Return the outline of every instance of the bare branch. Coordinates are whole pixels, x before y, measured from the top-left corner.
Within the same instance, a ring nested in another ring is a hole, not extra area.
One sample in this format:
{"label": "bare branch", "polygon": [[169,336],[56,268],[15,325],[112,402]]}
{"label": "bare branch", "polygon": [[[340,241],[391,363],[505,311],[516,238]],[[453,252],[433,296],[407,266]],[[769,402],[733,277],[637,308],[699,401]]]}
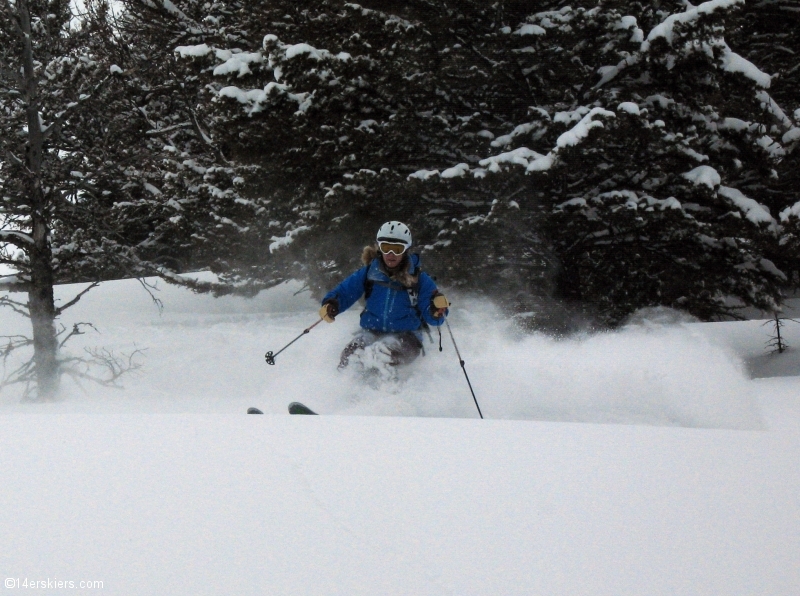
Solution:
{"label": "bare branch", "polygon": [[157,308],[160,315],[163,311],[163,302],[154,295],[152,291],[158,291],[158,288],[154,285],[150,284],[143,278],[137,278],[137,280],[142,286],[145,290],[150,296]]}
{"label": "bare branch", "polygon": [[22,347],[24,347],[33,343],[32,339],[22,335],[14,335],[10,336],[2,336],[0,339],[8,340],[6,346],[1,350],[4,364],[11,352]]}
{"label": "bare branch", "polygon": [[[93,324],[81,322],[82,323],[75,323],[72,329],[69,333],[59,345],[59,349],[63,347],[70,338],[77,335],[82,335],[86,333],[80,328],[85,327],[90,327],[99,333]],[[66,331],[66,327],[62,327],[62,330],[57,334],[60,335]]]}
{"label": "bare branch", "polygon": [[[0,389],[10,385],[25,383],[26,387],[23,393],[23,401],[28,400],[32,394],[32,390],[34,386],[33,382],[35,374],[35,370],[33,358],[32,358],[10,373],[4,376],[0,382]],[[6,362],[4,358],[3,367],[5,371]],[[32,344],[32,340],[28,341]]]}
{"label": "bare branch", "polygon": [[24,162],[13,154],[10,150],[7,153],[9,161],[14,165],[19,167],[20,166],[24,166]]}
{"label": "bare branch", "polygon": [[228,164],[230,163],[219,148],[214,143],[213,138],[203,131],[198,118],[193,110],[189,110],[189,114],[194,131],[197,135],[207,146],[211,148],[220,160],[224,163]]}
{"label": "bare branch", "polygon": [[151,136],[155,136],[181,129],[194,126],[192,122],[187,122],[186,123],[182,123],[171,126],[165,128],[146,131],[145,135]]}
{"label": "bare branch", "polygon": [[60,307],[55,310],[54,317],[61,316],[62,312],[79,302],[82,297],[91,290],[96,287],[100,285],[99,282],[92,282],[90,285],[74,297],[71,301]]}
{"label": "bare branch", "polygon": [[25,303],[15,301],[6,296],[2,296],[0,299],[0,307],[6,306],[12,309],[16,313],[26,317],[29,317],[28,305]]}
{"label": "bare branch", "polygon": [[[62,364],[73,363],[83,365],[82,370],[70,366],[62,367],[62,372],[70,376],[77,382],[78,378],[92,381],[106,387],[121,388],[117,381],[124,375],[139,370],[143,365],[133,359],[137,356],[143,354],[144,350],[138,349],[129,354],[118,357],[112,351],[105,349],[88,349],[84,351],[92,358],[73,358],[62,360]],[[90,371],[94,367],[98,367],[106,373],[103,377]]]}

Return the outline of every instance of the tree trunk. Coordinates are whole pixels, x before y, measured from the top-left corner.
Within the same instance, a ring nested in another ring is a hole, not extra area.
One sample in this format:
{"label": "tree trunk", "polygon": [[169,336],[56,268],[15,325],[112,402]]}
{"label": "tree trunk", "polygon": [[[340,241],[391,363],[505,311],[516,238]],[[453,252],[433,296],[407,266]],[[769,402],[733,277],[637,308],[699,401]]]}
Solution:
{"label": "tree trunk", "polygon": [[44,137],[41,127],[39,111],[38,80],[35,70],[31,31],[31,21],[27,0],[17,0],[17,9],[23,44],[23,64],[28,132],[28,142],[26,159],[33,245],[29,252],[30,272],[29,310],[33,333],[34,361],[38,400],[49,400],[54,398],[58,388],[59,378],[53,285],[54,279],[49,234],[49,204],[42,185],[42,165],[44,153]]}
{"label": "tree trunk", "polygon": [[33,335],[34,360],[38,400],[52,400],[58,390],[59,376],[59,367],[57,357],[57,337],[55,327],[55,315],[51,253],[47,233],[47,226],[42,222],[37,222],[34,226],[35,245],[30,254],[31,274],[31,283],[29,293],[29,311],[32,325]]}

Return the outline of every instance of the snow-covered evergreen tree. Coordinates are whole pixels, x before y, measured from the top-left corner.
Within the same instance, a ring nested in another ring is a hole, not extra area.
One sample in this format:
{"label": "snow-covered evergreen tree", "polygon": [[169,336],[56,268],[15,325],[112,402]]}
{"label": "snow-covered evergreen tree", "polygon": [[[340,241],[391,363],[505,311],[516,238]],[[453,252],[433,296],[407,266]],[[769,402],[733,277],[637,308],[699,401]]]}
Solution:
{"label": "snow-covered evergreen tree", "polygon": [[732,31],[732,42],[744,56],[772,75],[769,97],[763,96],[765,108],[769,108],[771,116],[763,122],[773,136],[781,141],[786,153],[774,165],[777,174],[769,189],[770,205],[774,205],[781,221],[781,239],[778,249],[772,257],[784,271],[792,272],[792,284],[796,287],[800,280],[798,276],[800,252],[797,242],[798,233],[797,204],[800,199],[800,90],[800,62],[800,8],[795,3],[784,0],[764,0],[756,2],[747,2],[736,18],[736,24]]}
{"label": "snow-covered evergreen tree", "polygon": [[487,172],[522,178],[522,170],[543,201],[555,206],[548,226],[561,260],[560,284],[562,295],[595,304],[606,322],[617,323],[637,307],[670,304],[706,319],[733,313],[732,306],[752,305],[768,310],[776,309],[787,277],[773,262],[780,228],[776,219],[781,203],[771,191],[779,177],[776,168],[786,154],[786,135],[791,126],[769,93],[772,77],[734,51],[725,40],[726,26],[741,0],[712,0],[696,6],[626,2],[590,3],[531,14],[511,35],[518,35],[517,52],[530,58],[527,68],[544,100],[531,110],[531,117],[491,143],[503,151],[486,158],[470,174],[483,178]]}
{"label": "snow-covered evergreen tree", "polygon": [[360,246],[385,218],[404,219],[412,226],[429,270],[443,274],[445,283],[509,292],[518,309],[535,311],[550,294],[597,306],[604,321],[614,323],[638,307],[667,303],[710,319],[743,304],[775,309],[785,277],[792,217],[787,164],[796,158],[791,90],[774,88],[774,68],[759,69],[759,55],[736,53],[747,25],[740,0],[712,0],[695,7],[681,2],[543,2],[532,12],[528,2],[411,2],[396,6],[376,1],[358,4],[329,0],[315,3],[280,0],[212,2],[125,0],[126,9],[113,35],[128,82],[126,118],[138,121],[139,143],[151,158],[130,168],[128,177],[144,180],[134,201],[113,201],[126,237],[135,239],[139,258],[180,257],[211,268],[241,289],[254,291],[291,277],[309,278],[316,289],[327,286],[357,263]]}
{"label": "snow-covered evergreen tree", "polygon": [[31,364],[19,370],[6,381],[31,382],[36,397],[47,400],[57,392],[59,373],[75,370],[62,368],[57,351],[65,338],[60,336],[54,323],[63,310],[75,301],[56,306],[53,297],[54,282],[94,281],[121,276],[139,276],[156,272],[156,266],[147,260],[146,242],[152,242],[153,210],[142,211],[139,206],[148,204],[162,194],[151,179],[151,156],[141,142],[143,126],[130,116],[129,85],[123,65],[126,48],[106,41],[114,39],[107,4],[101,0],[86,3],[87,14],[75,14],[69,0],[5,0],[0,3],[0,131],[0,261],[20,272],[5,288],[27,293],[27,303],[5,298],[4,303],[31,317],[33,339],[11,342],[16,346],[32,345],[34,354]]}
{"label": "snow-covered evergreen tree", "polygon": [[[540,216],[540,209],[530,201],[513,202],[528,186],[498,180],[482,185],[467,183],[461,176],[467,164],[476,165],[493,134],[525,116],[534,99],[527,81],[519,77],[519,57],[497,41],[507,22],[516,22],[525,15],[521,3],[490,7],[480,3],[409,3],[395,12],[343,2],[221,2],[203,5],[187,2],[170,3],[170,10],[153,8],[151,3],[129,0],[131,40],[135,29],[143,46],[172,47],[183,72],[176,78],[197,89],[196,117],[220,151],[221,164],[198,163],[197,152],[176,146],[168,184],[181,195],[182,217],[198,250],[215,260],[215,270],[231,281],[270,283],[284,274],[310,278],[315,287],[324,287],[357,263],[361,247],[385,219],[403,219],[413,227],[419,250],[436,253],[442,258],[425,260],[428,267],[447,274],[448,282],[476,284],[478,278],[502,281],[512,274],[527,284],[531,276],[517,274],[520,268],[545,272],[546,251],[529,220]],[[227,167],[225,185],[191,182],[194,177],[206,176],[209,167],[218,178]],[[426,186],[424,178],[438,167],[447,183]],[[484,225],[501,217],[508,225]],[[498,206],[498,194],[507,200]]]}

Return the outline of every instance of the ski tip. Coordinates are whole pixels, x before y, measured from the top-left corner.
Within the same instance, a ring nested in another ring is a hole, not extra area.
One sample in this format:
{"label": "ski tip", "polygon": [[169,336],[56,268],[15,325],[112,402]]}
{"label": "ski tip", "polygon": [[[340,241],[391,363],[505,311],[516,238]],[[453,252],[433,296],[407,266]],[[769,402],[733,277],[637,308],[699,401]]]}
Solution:
{"label": "ski tip", "polygon": [[291,402],[288,408],[290,414],[295,415],[317,415],[317,413],[313,411],[309,408],[303,404],[298,402]]}
{"label": "ski tip", "polygon": [[259,409],[254,407],[250,407],[247,411],[247,414],[263,414],[263,412]]}

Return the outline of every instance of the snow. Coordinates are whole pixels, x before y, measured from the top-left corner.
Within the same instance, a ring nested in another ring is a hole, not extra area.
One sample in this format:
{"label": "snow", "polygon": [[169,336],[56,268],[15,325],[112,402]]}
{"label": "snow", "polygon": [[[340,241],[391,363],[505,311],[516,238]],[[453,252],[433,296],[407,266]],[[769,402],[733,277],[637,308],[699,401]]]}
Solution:
{"label": "snow", "polygon": [[11,230],[0,230],[0,241],[9,242],[28,244],[33,244],[33,238],[28,234],[22,232]]}
{"label": "snow", "polygon": [[248,105],[248,113],[252,114],[262,111],[262,104],[267,101],[271,93],[285,94],[291,99],[301,104],[303,98],[300,94],[296,95],[287,92],[287,86],[276,82],[270,82],[262,89],[256,89],[244,90],[235,86],[227,86],[222,88],[218,93],[220,97],[226,97],[234,99],[240,103]]}
{"label": "snow", "polygon": [[696,185],[705,185],[712,189],[713,189],[721,184],[721,178],[718,172],[712,166],[701,165],[681,175]]}
{"label": "snow", "polygon": [[[293,281],[251,299],[201,297],[170,286],[160,287],[161,315],[135,280],[103,283],[65,313],[61,322],[92,321],[100,332],[73,338],[70,355],[99,344],[119,353],[140,347],[143,368],[116,390],[64,380],[64,400],[50,404],[22,404],[10,389],[0,393],[1,555],[5,577],[102,581],[104,594],[466,594],[651,594],[787,595],[800,590],[800,501],[800,409],[799,350],[769,356],[763,346],[770,333],[761,321],[704,324],[676,322],[664,313],[644,313],[622,331],[563,339],[521,335],[486,302],[448,291],[454,304],[450,322],[486,420],[479,420],[448,336],[441,354],[432,343],[401,386],[373,389],[336,370],[337,355],[357,326],[358,308],[339,315],[334,325],[320,324],[267,367],[262,353],[284,346],[316,319],[317,304]],[[299,399],[331,416],[289,417],[287,402]],[[28,321],[0,309],[3,333],[24,331]],[[786,341],[800,347],[800,325],[786,323]],[[61,304],[86,285],[57,287]],[[251,404],[263,409],[265,417],[243,414]]]}
{"label": "snow", "polygon": [[613,66],[608,65],[600,67],[597,72],[601,75],[601,79],[595,84],[593,88],[598,88],[604,85],[608,82],[613,79],[623,70],[628,67],[638,63],[640,60],[640,54],[633,54],[620,61],[617,65]]}
{"label": "snow", "polygon": [[526,169],[527,172],[544,171],[549,170],[554,165],[555,161],[555,154],[552,152],[545,156],[541,156],[535,159],[529,163]]}
{"label": "snow", "polygon": [[468,164],[464,163],[460,163],[452,167],[445,170],[440,174],[441,178],[449,178],[462,177],[469,172],[469,168]]}
{"label": "snow", "polygon": [[594,128],[603,128],[604,126],[602,122],[598,120],[593,120],[596,115],[613,118],[616,115],[612,112],[599,107],[595,107],[590,110],[573,128],[559,136],[556,143],[557,148],[563,148],[569,146],[575,146],[588,136],[590,130]]}
{"label": "snow", "polygon": [[184,18],[187,18],[185,14],[172,3],[171,0],[162,0],[162,4],[165,9],[172,13],[180,16]]}
{"label": "snow", "polygon": [[512,34],[523,36],[532,35],[546,35],[546,30],[538,25],[532,24],[524,24]]}
{"label": "snow", "polygon": [[491,146],[496,147],[505,147],[511,143],[515,137],[526,134],[527,134],[541,126],[538,122],[530,122],[532,123],[527,123],[516,126],[512,132],[506,135],[503,135],[491,142]]}
{"label": "snow", "polygon": [[190,57],[200,57],[208,55],[212,50],[206,43],[192,46],[179,46],[175,48],[174,52],[183,58]]}
{"label": "snow", "polygon": [[695,7],[691,6],[684,12],[673,14],[668,17],[661,23],[653,28],[649,33],[646,39],[642,42],[641,51],[645,52],[649,50],[652,41],[659,38],[664,38],[668,44],[672,45],[674,34],[674,28],[677,23],[686,24],[697,20],[704,15],[711,14],[720,9],[727,9],[739,4],[744,4],[744,0],[710,0]]}
{"label": "snow", "polygon": [[344,52],[340,52],[334,56],[329,51],[322,49],[317,49],[306,43],[300,43],[298,44],[290,45],[285,47],[285,56],[287,60],[301,55],[305,55],[318,61],[324,59],[334,57],[342,61],[347,61],[351,59],[351,54]]}
{"label": "snow", "polygon": [[423,181],[428,179],[439,174],[439,170],[426,170],[422,169],[424,170],[419,170],[409,175],[407,179],[418,179]]}
{"label": "snow", "polygon": [[576,109],[571,111],[561,111],[556,113],[553,118],[553,123],[558,123],[569,124],[580,121],[590,110],[590,108],[586,106],[580,106]]}
{"label": "snow", "polygon": [[147,182],[146,181],[143,185],[145,189],[146,190],[152,194],[156,196],[160,195],[162,194],[160,190],[158,188],[151,184]]}
{"label": "snow", "polygon": [[690,147],[679,145],[677,147],[680,151],[698,161],[698,162],[709,161],[709,157],[707,155],[701,154]]}
{"label": "snow", "polygon": [[785,273],[778,268],[771,260],[765,258],[761,258],[759,262],[760,267],[764,270],[770,273],[781,280],[786,281],[787,277]]}
{"label": "snow", "polygon": [[771,224],[776,223],[770,214],[768,208],[752,199],[745,196],[742,192],[737,189],[723,186],[720,186],[717,193],[730,201],[739,209],[744,213],[746,218],[756,224],[766,223]]}
{"label": "snow", "polygon": [[781,222],[786,222],[791,217],[800,217],[800,202],[796,202],[790,207],[785,208],[779,215]]}
{"label": "snow", "polygon": [[756,144],[762,147],[766,151],[774,158],[779,158],[785,155],[785,151],[781,145],[777,143],[769,135],[764,135],[757,140]]}
{"label": "snow", "polygon": [[298,226],[297,228],[287,231],[284,236],[273,236],[269,245],[269,252],[271,253],[291,244],[296,236],[301,233],[312,229],[308,226]]}
{"label": "snow", "polygon": [[763,88],[769,88],[771,83],[771,76],[758,69],[754,64],[732,51],[727,45],[723,43],[723,52],[721,57],[722,67],[725,71],[741,74],[752,80],[758,85]]}
{"label": "snow", "polygon": [[479,165],[487,168],[491,171],[500,171],[500,164],[515,164],[527,167],[532,159],[535,160],[544,156],[525,147],[521,147],[516,149],[487,158],[480,161]]}
{"label": "snow", "polygon": [[636,103],[632,102],[623,102],[618,105],[617,110],[622,111],[635,115],[640,115],[640,108]]}
{"label": "snow", "polygon": [[[555,164],[559,151],[566,147],[575,146],[584,140],[588,135],[591,129],[605,126],[600,120],[594,120],[596,116],[615,117],[614,113],[599,107],[589,108],[583,105],[575,110],[556,113],[553,119],[554,123],[569,124],[578,121],[574,126],[559,136],[556,142],[556,147],[545,156],[526,147],[520,147],[479,161],[479,165],[491,172],[501,172],[503,164],[519,165],[525,167],[527,172],[547,171]],[[492,142],[492,146],[502,146],[508,143],[514,136],[528,132],[536,123],[518,126],[509,136],[501,137]],[[484,174],[483,170],[475,171],[476,177]]]}
{"label": "snow", "polygon": [[783,127],[787,129],[791,128],[793,124],[791,120],[769,94],[768,92],[762,89],[756,92],[756,98],[762,103],[762,107],[770,113],[780,122]]}
{"label": "snow", "polygon": [[225,61],[213,69],[213,76],[224,76],[234,74],[241,77],[252,73],[248,65],[263,62],[264,59],[262,54],[258,52],[251,53],[247,52],[243,52],[224,57]]}
{"label": "snow", "polygon": [[782,142],[785,144],[789,144],[794,142],[800,139],[800,128],[796,127],[793,127],[782,136]]}
{"label": "snow", "polygon": [[721,128],[728,130],[733,130],[739,132],[746,131],[750,129],[751,123],[742,120],[737,118],[726,117],[723,121]]}

